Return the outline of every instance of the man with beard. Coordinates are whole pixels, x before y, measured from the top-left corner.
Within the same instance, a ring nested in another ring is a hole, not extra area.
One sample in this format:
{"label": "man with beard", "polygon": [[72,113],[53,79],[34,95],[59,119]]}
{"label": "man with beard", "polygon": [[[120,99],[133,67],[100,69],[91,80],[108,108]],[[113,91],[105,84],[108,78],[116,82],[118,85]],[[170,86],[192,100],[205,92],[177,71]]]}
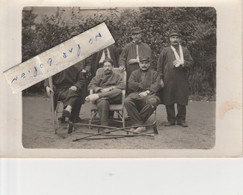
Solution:
{"label": "man with beard", "polygon": [[[187,48],[181,46],[180,41],[181,43],[180,34],[177,32],[172,32],[170,35],[170,40],[171,46],[168,47],[162,50],[161,54],[160,54],[157,66],[157,71],[159,72],[161,79],[161,85],[164,85],[163,94],[163,101],[166,107],[167,117],[168,122],[164,126],[168,126],[175,125],[176,121],[178,125],[184,127],[188,126],[185,120],[186,118],[186,106],[188,103],[189,86],[188,85],[187,71],[189,67],[193,64],[193,60]],[[174,104],[177,104],[177,109],[178,113],[175,117],[175,111]]]}
{"label": "man with beard", "polygon": [[125,108],[133,123],[133,126],[142,126],[135,129],[130,130],[136,132],[142,132],[147,130],[143,125],[152,114],[156,108],[160,101],[159,97],[156,94],[159,90],[161,88],[160,83],[160,79],[159,74],[155,71],[150,69],[150,61],[149,57],[140,58],[139,67],[141,68],[132,72],[128,82],[128,88],[132,91],[125,100]]}
{"label": "man with beard", "polygon": [[126,69],[127,75],[127,80],[128,80],[132,72],[139,69],[139,58],[148,57],[151,59],[152,53],[151,48],[147,44],[142,42],[142,30],[138,27],[134,27],[132,30],[131,35],[132,33],[132,42],[128,43],[123,49],[119,59],[119,68],[122,69]]}
{"label": "man with beard", "polygon": [[[105,59],[104,62],[103,68],[104,72],[95,76],[91,81],[88,87],[89,90],[93,90],[95,92],[84,99],[88,102],[91,101],[96,103],[97,105],[98,111],[100,118],[100,124],[103,126],[108,126],[109,110],[109,104],[112,103],[110,104],[120,103],[122,98],[122,89],[124,89],[125,88],[123,80],[120,76],[112,71],[113,67],[113,61],[110,59]],[[107,130],[105,129],[99,128],[100,132],[103,132]]]}

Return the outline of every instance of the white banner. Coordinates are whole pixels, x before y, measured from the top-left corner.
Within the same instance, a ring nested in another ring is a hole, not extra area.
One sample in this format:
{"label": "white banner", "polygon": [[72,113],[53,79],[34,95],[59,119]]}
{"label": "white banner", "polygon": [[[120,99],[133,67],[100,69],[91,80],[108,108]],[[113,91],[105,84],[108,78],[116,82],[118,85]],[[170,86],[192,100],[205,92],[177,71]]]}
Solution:
{"label": "white banner", "polygon": [[86,58],[96,52],[107,47],[115,42],[107,27],[105,23],[103,23],[93,28],[86,31],[46,51],[36,56],[5,71],[4,72],[5,77],[13,92],[16,93],[21,91],[65,69]]}

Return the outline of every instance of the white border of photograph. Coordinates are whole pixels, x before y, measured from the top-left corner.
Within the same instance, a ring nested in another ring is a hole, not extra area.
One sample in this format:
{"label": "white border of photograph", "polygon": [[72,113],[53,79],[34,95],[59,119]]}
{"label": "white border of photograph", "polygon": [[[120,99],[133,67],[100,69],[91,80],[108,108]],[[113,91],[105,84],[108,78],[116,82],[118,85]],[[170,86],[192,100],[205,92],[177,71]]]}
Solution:
{"label": "white border of photograph", "polygon": [[[0,22],[1,22],[0,41],[0,57],[1,61],[0,74],[1,91],[0,96],[0,116],[1,120],[0,127],[0,157],[34,157],[55,158],[59,157],[88,158],[108,158],[112,157],[121,158],[141,158],[176,157],[240,157],[242,154],[242,42],[241,1],[233,0],[222,1],[218,0],[212,2],[196,1],[198,2],[186,1],[174,1],[166,2],[152,1],[148,2],[138,1],[123,1],[119,3],[116,1],[59,1],[29,1],[25,0],[21,1],[13,0],[11,2],[1,1]],[[208,150],[180,149],[182,150],[168,149],[134,150],[132,149],[112,150],[100,149],[102,150],[66,149],[24,149],[22,145],[22,97],[21,93],[13,94],[10,88],[4,78],[3,71],[21,62],[21,35],[22,9],[26,6],[60,6],[101,7],[106,7],[103,5],[109,5],[109,7],[130,7],[155,6],[172,7],[187,6],[198,7],[203,6],[215,8],[217,13],[217,61],[216,122],[216,143],[213,149]]]}

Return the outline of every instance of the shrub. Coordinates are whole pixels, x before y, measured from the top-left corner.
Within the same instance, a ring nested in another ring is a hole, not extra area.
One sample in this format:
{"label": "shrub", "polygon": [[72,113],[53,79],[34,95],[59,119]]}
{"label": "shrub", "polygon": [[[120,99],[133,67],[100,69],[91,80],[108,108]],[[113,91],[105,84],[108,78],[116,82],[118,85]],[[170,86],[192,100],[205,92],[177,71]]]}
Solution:
{"label": "shrub", "polygon": [[[145,7],[147,8],[121,9],[111,9],[104,13],[100,13],[84,16],[79,8],[61,8],[57,8],[57,15],[39,17],[40,22],[36,22],[37,15],[33,13],[32,9],[23,10],[22,29],[22,60],[24,61],[43,52],[48,49],[57,45],[64,41],[89,29],[103,22],[105,22],[114,38],[116,46],[122,49],[127,43],[131,41],[130,31],[133,26],[140,26],[143,31],[143,41],[150,45],[153,52],[152,66],[156,69],[158,57],[162,48],[169,45],[169,41],[168,36],[171,29],[179,29],[183,37],[183,45],[187,46],[194,60],[194,65],[189,71],[189,84],[191,95],[210,97],[215,95],[216,77],[216,12],[214,8],[206,7],[199,7],[195,8],[191,7]],[[42,82],[24,91],[25,92],[43,92],[43,87]],[[65,20],[65,12],[70,11],[69,20]]]}

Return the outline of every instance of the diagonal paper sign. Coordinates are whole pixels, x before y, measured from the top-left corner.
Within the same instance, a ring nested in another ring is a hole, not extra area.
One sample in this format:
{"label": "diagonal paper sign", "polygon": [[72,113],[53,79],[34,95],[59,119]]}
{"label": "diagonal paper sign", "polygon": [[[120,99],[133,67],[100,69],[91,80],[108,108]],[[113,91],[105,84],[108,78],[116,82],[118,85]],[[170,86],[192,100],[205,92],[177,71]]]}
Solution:
{"label": "diagonal paper sign", "polygon": [[103,23],[93,28],[86,31],[46,51],[22,63],[16,65],[8,70],[4,71],[4,75],[13,92],[16,93],[21,91],[65,69],[86,58],[98,51],[107,47],[115,42],[107,27],[105,23]]}

